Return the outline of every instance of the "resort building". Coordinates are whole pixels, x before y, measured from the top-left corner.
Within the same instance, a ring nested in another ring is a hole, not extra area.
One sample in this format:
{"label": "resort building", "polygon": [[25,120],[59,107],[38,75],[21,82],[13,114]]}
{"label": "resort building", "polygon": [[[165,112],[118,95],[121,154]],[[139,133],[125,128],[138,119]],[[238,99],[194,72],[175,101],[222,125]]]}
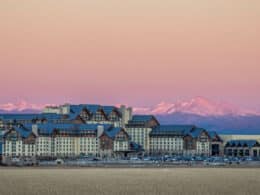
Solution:
{"label": "resort building", "polygon": [[160,154],[179,155],[187,155],[192,156],[196,155],[203,156],[208,156],[213,155],[218,156],[222,154],[221,149],[222,141],[215,132],[209,132],[204,129],[197,127],[193,125],[161,125],[154,128],[153,129],[150,134],[150,150],[151,154],[162,155]]}
{"label": "resort building", "polygon": [[0,165],[2,161],[2,156],[3,148],[2,150],[3,140],[3,136],[4,132],[2,131],[0,131]]}
{"label": "resort building", "polygon": [[211,140],[211,155],[214,156],[223,156],[224,154],[224,144],[223,144],[224,142],[220,136],[214,131],[210,131],[208,132]]}
{"label": "resort building", "polygon": [[116,127],[124,127],[132,117],[132,108],[127,108],[124,106],[120,106],[122,107],[118,108],[114,106],[104,106],[100,105],[84,104],[76,105],[64,104],[66,105],[51,107],[46,107],[43,111],[44,114],[55,114],[61,116],[61,118],[67,122],[72,123],[76,123],[97,124],[110,124],[115,126]]}
{"label": "resort building", "polygon": [[184,148],[185,154],[190,155],[198,155],[207,156],[211,155],[210,135],[209,134],[205,129],[193,127],[189,132],[186,132],[186,134],[184,138]]}
{"label": "resort building", "polygon": [[153,128],[149,135],[150,137],[150,153],[154,155],[160,155],[164,154],[173,155],[182,155],[183,153],[183,143],[184,145],[183,139],[185,132],[189,126],[173,125],[161,125],[154,128]]}
{"label": "resort building", "polygon": [[110,157],[108,158],[115,157],[126,157],[127,155],[127,153],[131,152],[130,143],[130,138],[126,131],[122,128],[120,127],[116,127],[118,128],[113,128],[102,132],[99,138],[100,138],[100,156],[103,158],[105,158]]}
{"label": "resort building", "polygon": [[3,153],[3,160],[6,160],[6,158],[19,157],[23,157],[21,156],[28,157],[32,157],[32,158],[36,156],[36,135],[31,131],[24,130],[26,129],[22,127],[12,127],[10,130],[3,135],[3,141],[2,146],[3,150],[2,155]]}
{"label": "resort building", "polygon": [[129,135],[130,136],[132,141],[142,146],[145,152],[145,153],[149,153],[150,147],[150,136],[149,138],[150,133],[154,127],[156,127],[160,125],[156,118],[154,116],[150,115],[134,115],[131,120],[130,120],[126,126],[126,130]]}
{"label": "resort building", "polygon": [[229,140],[225,145],[225,154],[226,156],[239,157],[249,156],[254,157],[260,157],[260,145],[258,141],[256,140]]}
{"label": "resort building", "polygon": [[[0,115],[0,128],[8,127],[12,125],[21,124],[35,124],[54,123],[58,123],[87,124],[108,124],[113,125],[116,127],[122,127],[125,125],[124,122],[130,120],[131,114],[131,109],[123,107],[122,108],[118,108],[114,106],[110,106],[92,105],[87,104],[73,105],[66,104],[58,107],[46,107],[43,112],[44,113],[38,114],[4,114]],[[123,111],[124,113],[120,112]]]}
{"label": "resort building", "polygon": [[0,115],[1,147],[0,147],[4,162],[8,162],[13,158],[19,158],[24,159],[29,158],[34,160],[39,159],[72,158],[77,158],[83,156],[88,156],[104,158],[121,158],[138,154],[147,155],[184,155],[193,156],[197,155],[202,156],[249,156],[260,157],[260,153],[259,136],[241,135],[219,135],[215,132],[210,131],[191,125],[161,125],[154,115],[132,115],[132,109],[124,106],[118,108],[114,106],[106,106],[85,104],[75,105],[65,104],[65,105],[54,107],[46,107],[42,114],[4,114]]}
{"label": "resort building", "polygon": [[123,128],[119,127],[115,127],[110,125],[94,124],[53,124],[41,124],[13,126],[4,134],[2,144],[4,161],[6,162],[13,158],[27,159],[25,158],[38,159],[70,158],[73,158],[82,156],[103,157],[116,157],[117,155],[124,156],[128,153],[132,153],[136,151],[131,146],[129,136]]}
{"label": "resort building", "polygon": [[[234,133],[230,134],[219,134],[219,137],[223,140],[224,146],[228,141],[233,140],[255,140],[259,142],[260,144],[260,134],[243,134]],[[232,132],[234,132],[233,130]]]}
{"label": "resort building", "polygon": [[48,123],[46,122],[53,123],[58,123],[65,122],[65,120],[63,121],[61,115],[44,113],[46,114],[1,114],[0,117],[0,127],[4,128],[7,127],[11,127],[12,125],[23,124],[32,124]]}

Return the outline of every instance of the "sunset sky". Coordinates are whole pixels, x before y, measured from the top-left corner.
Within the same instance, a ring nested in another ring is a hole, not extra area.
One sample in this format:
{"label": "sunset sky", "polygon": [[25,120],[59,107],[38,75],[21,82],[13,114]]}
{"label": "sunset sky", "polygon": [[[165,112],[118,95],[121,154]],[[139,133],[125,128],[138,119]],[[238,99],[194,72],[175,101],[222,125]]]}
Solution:
{"label": "sunset sky", "polygon": [[172,101],[199,96],[230,102],[246,108],[260,109],[260,0],[221,0],[215,1],[207,0],[94,0],[0,0],[0,87],[1,91],[0,103],[13,102],[21,99],[36,103],[51,103],[58,104],[66,102],[112,104],[123,103],[135,106],[148,106],[164,101]]}

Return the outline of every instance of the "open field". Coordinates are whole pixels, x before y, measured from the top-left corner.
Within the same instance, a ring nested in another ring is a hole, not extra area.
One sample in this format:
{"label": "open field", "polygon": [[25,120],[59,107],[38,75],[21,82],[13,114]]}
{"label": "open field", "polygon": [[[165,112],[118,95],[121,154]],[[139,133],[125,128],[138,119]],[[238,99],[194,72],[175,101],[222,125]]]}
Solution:
{"label": "open field", "polygon": [[0,182],[0,195],[6,195],[10,194],[15,195],[35,195],[60,194],[65,195],[102,194],[106,195],[127,194],[145,194],[149,195],[158,194],[196,194],[201,195],[206,194],[208,195],[213,194],[242,194],[259,194],[260,190],[260,169],[250,168],[237,169],[235,168],[191,168],[151,169],[147,168],[141,169],[128,168],[124,169],[114,168],[102,169],[102,168],[70,169],[66,168],[62,169],[54,168],[26,168],[22,169],[16,168],[1,168],[0,173],[1,177]]}

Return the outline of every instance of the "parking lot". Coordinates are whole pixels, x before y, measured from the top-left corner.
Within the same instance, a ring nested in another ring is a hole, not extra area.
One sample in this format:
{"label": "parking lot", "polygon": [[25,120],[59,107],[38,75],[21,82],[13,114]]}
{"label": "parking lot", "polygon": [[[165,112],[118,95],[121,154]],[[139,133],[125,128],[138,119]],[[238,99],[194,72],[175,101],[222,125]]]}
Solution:
{"label": "parking lot", "polygon": [[152,166],[156,167],[165,166],[206,166],[204,167],[213,166],[228,166],[226,167],[233,166],[260,166],[260,159],[256,159],[249,157],[238,158],[236,157],[195,157],[173,156],[163,156],[159,157],[143,157],[141,158],[135,157],[124,159],[106,159],[90,158],[68,159],[59,159],[48,161],[38,161],[37,164],[39,166],[82,166],[91,167],[95,166],[99,167],[106,166],[127,166],[131,167],[140,166]]}

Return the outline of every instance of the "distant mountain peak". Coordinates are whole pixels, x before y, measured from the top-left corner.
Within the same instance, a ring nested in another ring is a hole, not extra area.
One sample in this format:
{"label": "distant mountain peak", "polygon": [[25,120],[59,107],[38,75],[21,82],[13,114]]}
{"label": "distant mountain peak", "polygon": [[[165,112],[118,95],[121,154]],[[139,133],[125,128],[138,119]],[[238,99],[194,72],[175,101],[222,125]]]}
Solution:
{"label": "distant mountain peak", "polygon": [[260,115],[260,113],[254,111],[241,109],[235,105],[223,102],[214,101],[203,97],[199,96],[188,100],[184,100],[178,101],[171,103],[163,101],[156,105],[151,107],[135,108],[134,107],[134,111],[135,113],[144,114],[165,115],[167,115],[175,113],[179,113],[194,114],[202,116],[214,116],[235,115],[243,116],[248,115]]}
{"label": "distant mountain peak", "polygon": [[30,103],[24,100],[20,100],[14,103],[8,102],[10,103],[0,104],[0,112],[5,113],[22,113],[26,112],[26,113],[30,112],[34,112],[36,113],[41,112],[41,110],[48,104],[36,104]]}

